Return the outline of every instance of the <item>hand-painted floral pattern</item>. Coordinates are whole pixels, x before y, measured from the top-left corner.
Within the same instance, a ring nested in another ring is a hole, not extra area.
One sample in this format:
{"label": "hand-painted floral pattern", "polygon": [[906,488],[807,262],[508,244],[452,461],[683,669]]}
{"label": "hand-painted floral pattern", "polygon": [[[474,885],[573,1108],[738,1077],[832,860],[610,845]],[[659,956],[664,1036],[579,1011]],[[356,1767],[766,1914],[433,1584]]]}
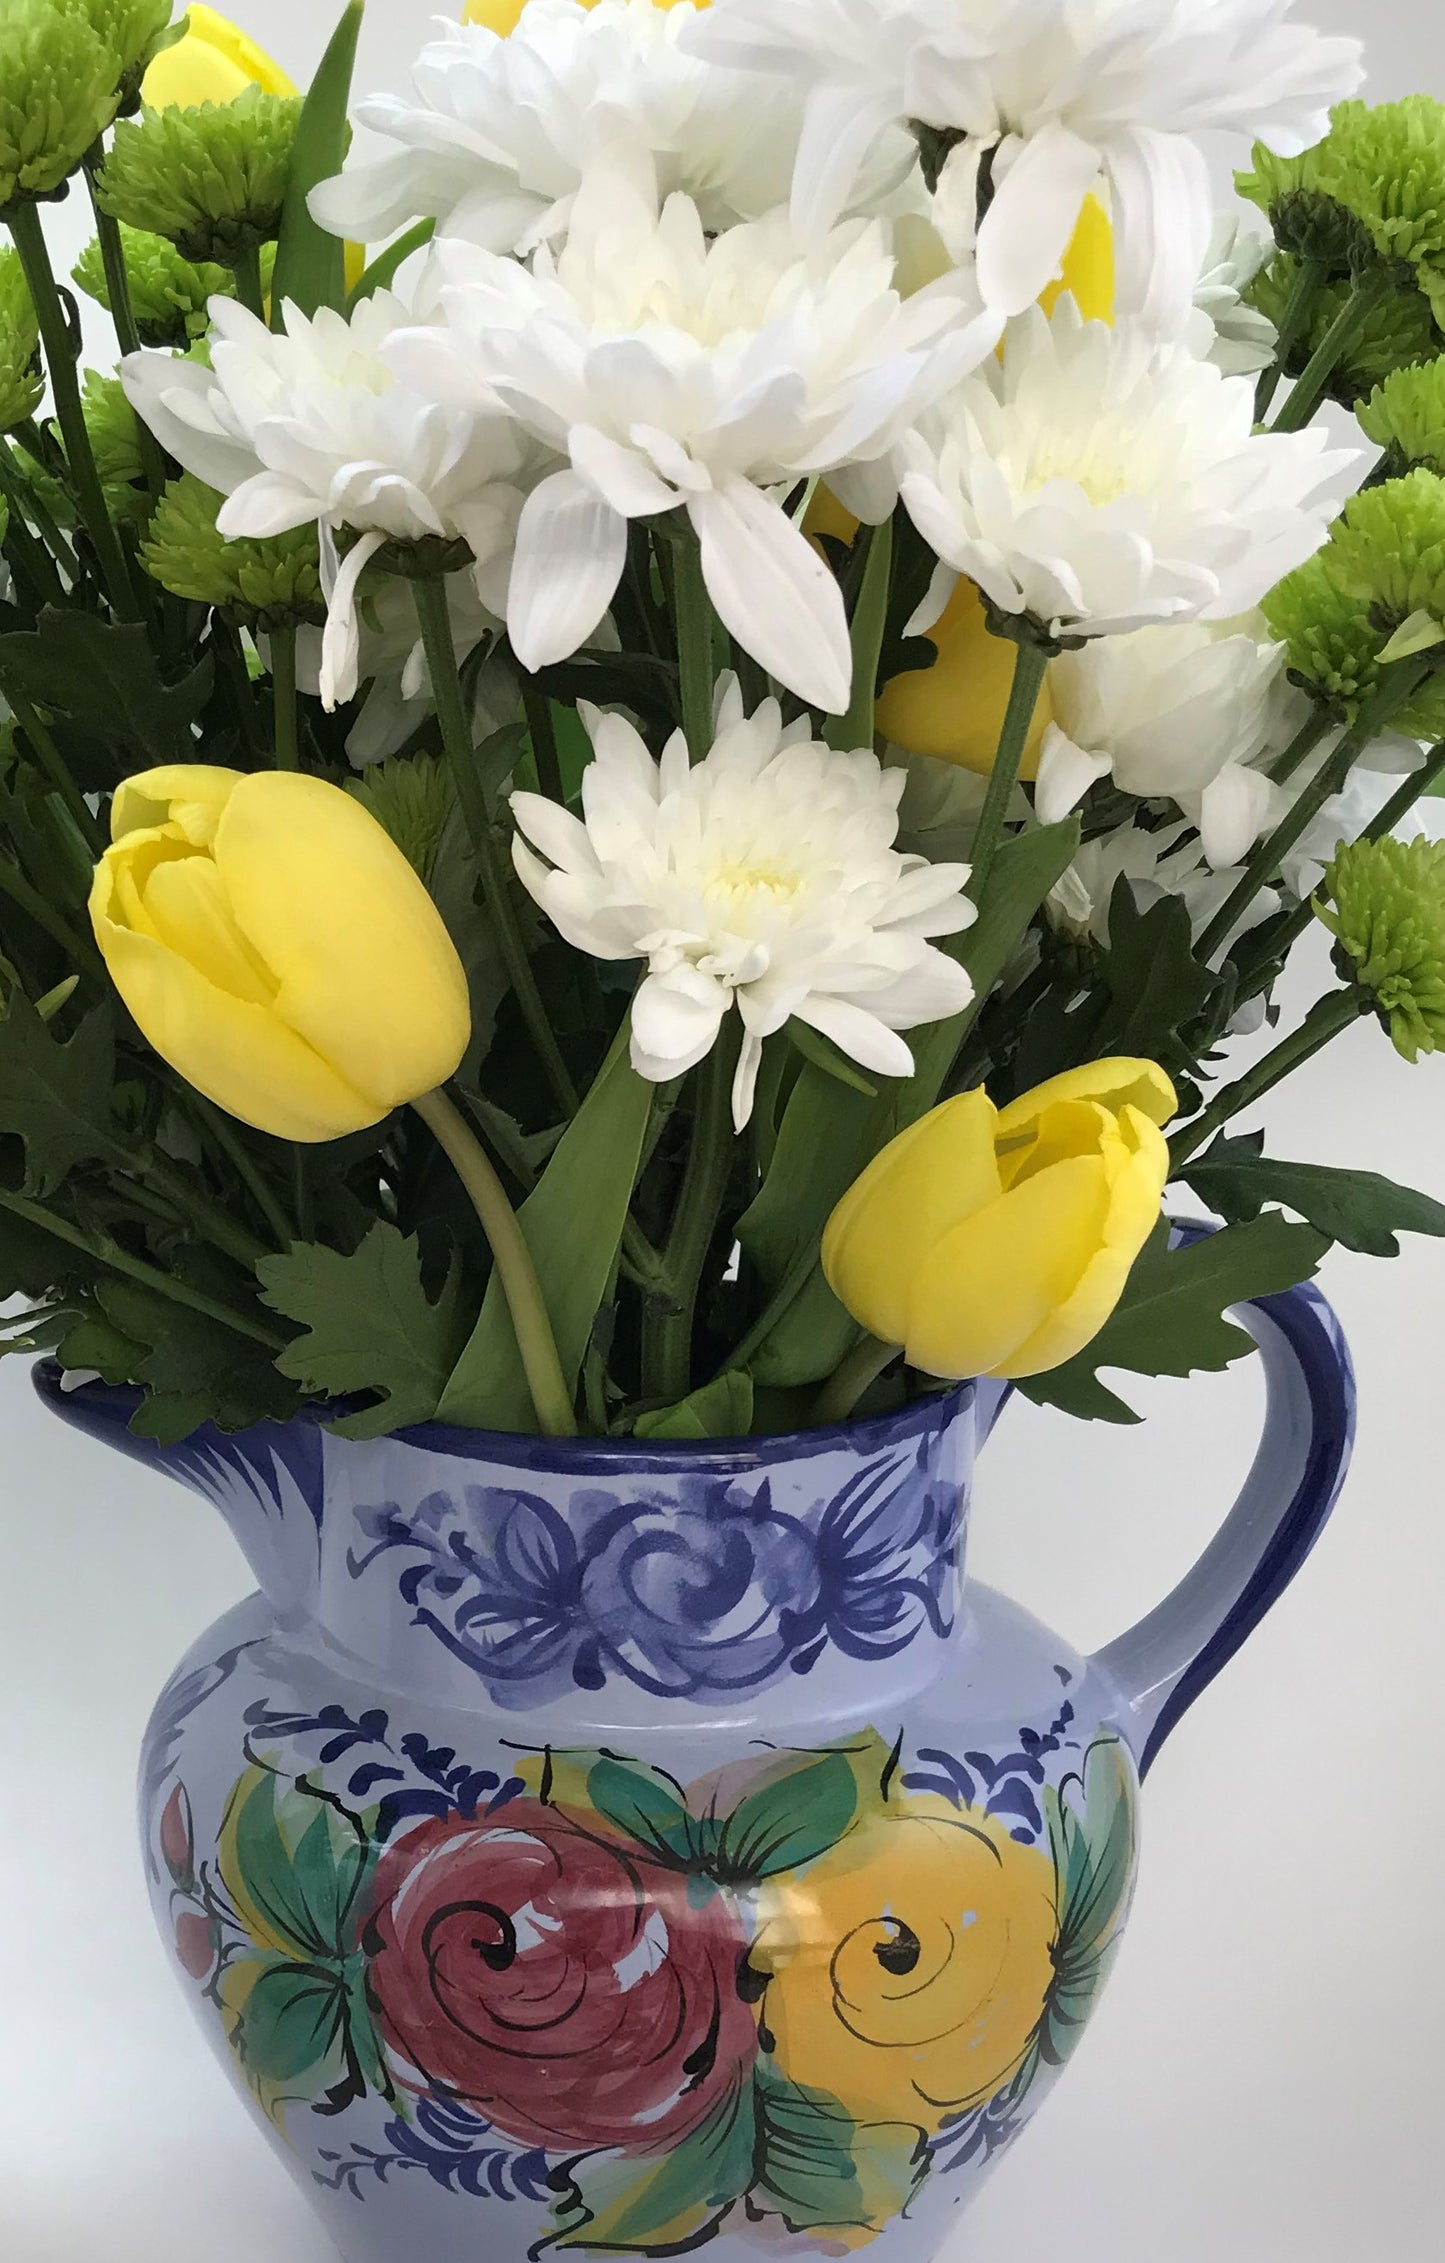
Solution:
{"label": "hand-painted floral pattern", "polygon": [[[332,1704],[315,1716],[253,1706],[248,1763],[225,1805],[214,1863],[199,1858],[190,1798],[178,1780],[153,1807],[152,1844],[170,1883],[177,1960],[216,2006],[239,2071],[278,2128],[379,2100],[388,2119],[348,2146],[315,2147],[318,2182],[352,2194],[410,2170],[469,2197],[547,2212],[533,2251],[677,2255],[727,2232],[835,2252],[865,2244],[904,2212],[925,2181],[1000,2149],[1021,2125],[1035,2085],[1071,2053],[1109,1966],[1132,1882],[1134,1773],[1115,1738],[1069,1746],[1066,1711],[1001,1756],[904,1751],[873,1733],[820,1750],[764,1750],[686,1786],[644,1761],[601,1750],[514,1752],[502,1767],[477,1767],[372,1709],[357,1717]],[[1022,1780],[1037,1808],[1037,1830],[1000,1791]]]}

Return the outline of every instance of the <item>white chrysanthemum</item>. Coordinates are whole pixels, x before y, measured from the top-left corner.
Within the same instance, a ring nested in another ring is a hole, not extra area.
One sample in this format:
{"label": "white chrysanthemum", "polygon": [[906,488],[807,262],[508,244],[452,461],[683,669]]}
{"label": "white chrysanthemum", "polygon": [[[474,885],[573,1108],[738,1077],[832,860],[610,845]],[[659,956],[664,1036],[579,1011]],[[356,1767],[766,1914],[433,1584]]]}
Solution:
{"label": "white chrysanthemum", "polygon": [[686,509],[699,539],[706,587],[722,623],[771,675],[813,705],[841,713],[849,696],[851,657],[844,607],[835,578],[768,490],[822,473],[849,507],[874,522],[889,513],[896,492],[889,452],[923,402],[991,351],[999,325],[978,310],[966,277],[950,273],[904,301],[896,290],[887,224],[853,220],[803,252],[783,210],[709,240],[696,204],[677,192],[659,209],[650,159],[620,157],[586,176],[561,250],[540,247],[527,265],[451,240],[434,253],[448,326],[398,337],[391,355],[418,391],[466,405],[494,397],[570,463],[534,490],[521,517],[507,605],[508,632],[522,665],[534,669],[574,653],[606,615],[624,567],[628,521]]}
{"label": "white chrysanthemum", "polygon": [[1270,807],[1271,788],[1266,775],[1247,766],[1272,738],[1283,682],[1284,647],[1263,641],[1249,621],[1224,630],[1197,623],[1148,628],[1122,637],[1096,639],[1053,662],[1049,682],[1054,721],[1045,735],[1038,768],[1035,808],[1044,823],[1066,816],[1096,781],[1108,777],[1130,796],[1174,801],[1199,827],[1207,860],[1216,870],[1237,864],[1258,837]]}
{"label": "white chrysanthemum", "polygon": [[1242,132],[1285,154],[1298,154],[1327,132],[1330,107],[1361,84],[1360,44],[1286,21],[1294,0],[719,0],[685,35],[694,52],[799,81],[810,94],[794,189],[795,212],[816,224],[834,216],[876,134],[902,118],[965,137],[948,157],[939,186],[939,219],[959,255],[973,238],[980,164],[988,160],[993,197],[976,241],[985,299],[1012,314],[1030,305],[1057,271],[1085,197],[1103,174],[1113,194],[1122,306],[1158,314],[1171,303],[1182,316],[1209,237],[1208,167],[1191,137],[1208,128]]}
{"label": "white chrysanthemum", "polygon": [[659,1083],[679,1076],[708,1055],[732,1006],[742,1017],[743,1042],[732,1094],[738,1129],[749,1119],[763,1041],[794,1017],[826,1036],[866,1069],[892,1077],[912,1074],[912,1055],[898,1032],[959,1012],[973,994],[968,974],[928,940],[969,927],[976,910],[963,894],[969,868],[900,854],[895,846],[904,777],[866,752],[838,752],[808,738],[806,720],[785,728],[771,699],[747,717],[734,678],[720,685],[714,744],[694,768],[678,733],[655,761],[630,722],[582,706],[595,751],[582,783],[582,820],[535,793],[513,794],[515,865],[526,887],[570,944],[599,958],[648,962],[632,1008],[632,1059],[640,1074]]}
{"label": "white chrysanthemum", "polygon": [[1274,358],[1278,340],[1275,323],[1248,303],[1243,294],[1274,252],[1273,238],[1227,214],[1217,220],[1194,291],[1192,311],[1183,338],[1200,359],[1209,359],[1227,375],[1253,375],[1267,367]]}
{"label": "white chrysanthemum", "polygon": [[[367,562],[388,540],[461,539],[474,552],[479,596],[497,613],[502,611],[512,542],[525,491],[542,452],[496,405],[443,403],[405,384],[382,353],[394,331],[436,310],[381,291],[360,305],[350,320],[328,309],[309,319],[288,305],[285,332],[275,333],[232,299],[212,299],[212,368],[157,352],[133,354],[120,365],[128,398],[173,457],[227,497],[217,524],[226,537],[269,537],[314,521],[321,525],[330,606],[320,681],[328,707],[353,696],[357,680],[356,587]],[[337,565],[334,532],[343,528],[360,536]]]}
{"label": "white chrysanthemum", "polygon": [[[1119,881],[1127,881],[1136,906],[1143,912],[1166,896],[1178,896],[1186,905],[1196,939],[1202,933],[1241,877],[1238,868],[1214,872],[1205,860],[1198,836],[1185,822],[1151,829],[1130,821],[1085,844],[1048,899],[1045,908],[1052,924],[1064,933],[1109,947],[1110,915]],[[1218,963],[1239,936],[1270,917],[1279,908],[1279,897],[1273,890],[1261,890],[1233,927],[1215,957]]]}
{"label": "white chrysanthemum", "polygon": [[[380,95],[357,105],[358,122],[399,146],[382,157],[361,161],[312,191],[311,212],[333,232],[376,243],[413,219],[434,217],[444,233],[461,234],[498,252],[529,248],[539,237],[560,233],[584,168],[618,142],[654,153],[664,191],[680,188],[695,198],[710,230],[758,215],[787,199],[803,109],[797,89],[704,63],[678,43],[695,11],[689,0],[667,9],[649,0],[600,0],[590,9],[573,0],[530,0],[514,30],[504,39],[478,24],[440,25],[413,65],[411,97]],[[868,167],[869,184],[881,188],[907,170],[916,153],[902,128]]]}
{"label": "white chrysanthemum", "polygon": [[899,448],[902,494],[913,520],[943,564],[913,625],[925,630],[941,613],[960,571],[975,579],[1001,614],[1030,616],[1054,635],[1101,637],[1168,621],[1228,619],[1253,609],[1276,582],[1319,548],[1361,454],[1329,450],[1323,429],[1271,435],[1254,432],[1254,388],[1246,378],[1227,378],[1177,344],[1160,345],[1134,326],[1084,323],[1066,295],[1051,320],[1035,308],[1009,327],[1005,357],[980,369],[926,415]]}

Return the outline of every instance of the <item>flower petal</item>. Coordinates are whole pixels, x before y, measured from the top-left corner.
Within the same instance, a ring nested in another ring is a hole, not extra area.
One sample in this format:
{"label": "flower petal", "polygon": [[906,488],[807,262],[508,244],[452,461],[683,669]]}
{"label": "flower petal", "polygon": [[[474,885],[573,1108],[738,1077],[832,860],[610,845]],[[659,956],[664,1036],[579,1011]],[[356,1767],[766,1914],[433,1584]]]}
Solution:
{"label": "flower petal", "polygon": [[773,678],[822,711],[839,715],[848,707],[852,662],[845,606],[836,580],[810,543],[779,507],[746,481],[734,478],[713,493],[690,498],[687,508],[700,540],[704,580],[722,623]]}
{"label": "flower petal", "polygon": [[626,560],[627,522],[573,470],[562,470],[542,481],[523,505],[507,596],[507,627],[517,659],[530,672],[568,658],[597,629],[614,596]]}

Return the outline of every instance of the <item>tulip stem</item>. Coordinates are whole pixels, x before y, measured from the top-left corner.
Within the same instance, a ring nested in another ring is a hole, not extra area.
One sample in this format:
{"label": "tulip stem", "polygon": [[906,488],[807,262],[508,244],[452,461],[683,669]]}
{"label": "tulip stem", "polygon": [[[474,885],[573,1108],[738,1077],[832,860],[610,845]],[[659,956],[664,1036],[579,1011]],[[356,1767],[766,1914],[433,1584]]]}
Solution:
{"label": "tulip stem", "polygon": [[819,1426],[847,1421],[869,1388],[900,1355],[900,1347],[883,1343],[869,1334],[844,1358],[820,1391],[813,1408],[813,1422]]}
{"label": "tulip stem", "polygon": [[1009,810],[1048,665],[1048,653],[1031,639],[1017,642],[1012,687],[974,841],[969,892],[976,904],[980,900],[995,856],[1001,844]]}
{"label": "tulip stem", "polygon": [[50,383],[63,438],[70,481],[114,612],[124,621],[139,622],[144,615],[132,587],[126,558],[108,511],[84,415],[77,373],[78,327],[73,334],[55,278],[37,205],[21,200],[11,206],[6,216],[37,316]]}
{"label": "tulip stem", "polygon": [[734,1154],[730,1097],[736,1050],[735,1017],[729,1016],[699,1071],[692,1141],[681,1189],[661,1260],[670,1286],[669,1298],[650,1303],[643,1319],[643,1396],[666,1406],[683,1399],[691,1387],[692,1344],[699,1288]]}
{"label": "tulip stem", "polygon": [[173,1275],[132,1256],[105,1234],[89,1235],[30,1199],[0,1188],[0,1207],[73,1247],[107,1269],[133,1279],[172,1302],[188,1308],[275,1353],[285,1349],[284,1337],[202,1292],[190,1289]]}
{"label": "tulip stem", "polygon": [[500,954],[536,1051],[561,1106],[569,1116],[575,1115],[580,1100],[560,1050],[528,956],[485,805],[476,766],[472,730],[458,666],[444,581],[439,577],[414,580],[411,586],[431,675],[442,740],[481,877],[485,904]]}
{"label": "tulip stem", "polygon": [[1171,1175],[1176,1175],[1192,1160],[1217,1130],[1255,1103],[1371,1009],[1365,995],[1353,987],[1330,992],[1318,1000],[1298,1029],[1279,1043],[1245,1075],[1219,1093],[1201,1115],[1175,1135],[1170,1148]]}
{"label": "tulip stem", "polygon": [[573,1404],[533,1259],[519,1222],[491,1161],[450,1098],[438,1088],[411,1102],[452,1163],[472,1203],[490,1247],[512,1322],[526,1378],[543,1434],[560,1438],[578,1435]]}
{"label": "tulip stem", "polygon": [[278,769],[292,771],[299,769],[299,746],[297,692],[297,632],[293,622],[273,628],[270,639],[270,658],[273,686],[275,758]]}

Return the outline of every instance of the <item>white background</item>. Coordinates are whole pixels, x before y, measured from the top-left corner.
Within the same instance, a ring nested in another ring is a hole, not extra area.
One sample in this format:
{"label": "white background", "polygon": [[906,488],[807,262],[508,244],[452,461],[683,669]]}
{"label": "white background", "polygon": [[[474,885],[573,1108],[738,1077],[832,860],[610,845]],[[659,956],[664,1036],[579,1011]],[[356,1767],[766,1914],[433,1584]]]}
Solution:
{"label": "white background", "polygon": [[[1361,1446],[1342,1510],[1309,1567],[1259,1635],[1178,1731],[1147,1787],[1144,1872],[1130,1939],[1087,2043],[1041,2123],[1005,2162],[959,2235],[958,2263],[1441,2263],[1445,2214],[1445,1970],[1439,1640],[1445,1561],[1441,1358],[1445,1249],[1418,1241],[1393,1265],[1335,1255],[1326,1282],[1348,1323],[1361,1376]],[[55,1425],[31,1399],[24,1370],[6,1366],[0,1393],[0,2256],[18,2263],[334,2263],[335,2257],[210,2064],[152,1933],[133,1837],[131,1777],[152,1699],[184,1647],[249,1584],[226,1536],[197,1501]],[[1120,1433],[1013,1408],[980,1476],[973,1566],[1086,1647],[1101,1643],[1162,1595],[1212,1532],[1248,1459],[1258,1415],[1258,1384],[1249,1372],[1152,1391],[1148,1427]],[[1372,1166],[1445,1198],[1445,1062],[1407,1069],[1371,1024],[1356,1031],[1270,1103],[1271,1147],[1282,1156]],[[1301,14],[1370,36],[1377,94],[1442,89],[1445,41],[1437,0],[1302,0]],[[328,0],[249,0],[246,26],[304,82],[330,26]],[[432,11],[424,0],[371,0],[359,87],[394,84]],[[1322,958],[1295,980],[1296,1010],[1323,984]]]}

